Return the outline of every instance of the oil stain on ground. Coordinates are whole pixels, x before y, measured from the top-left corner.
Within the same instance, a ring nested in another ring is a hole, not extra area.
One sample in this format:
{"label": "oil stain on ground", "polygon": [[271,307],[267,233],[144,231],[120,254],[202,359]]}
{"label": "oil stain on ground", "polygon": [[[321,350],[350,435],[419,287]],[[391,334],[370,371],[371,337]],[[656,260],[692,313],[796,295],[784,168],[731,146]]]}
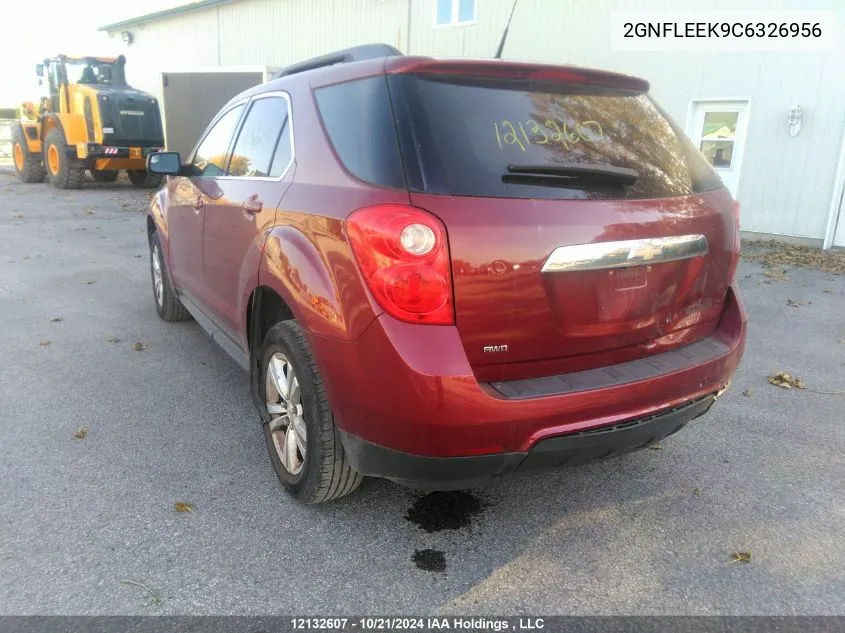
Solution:
{"label": "oil stain on ground", "polygon": [[446,562],[444,553],[438,550],[427,549],[423,550],[415,550],[412,560],[418,568],[426,571],[443,572],[446,570]]}
{"label": "oil stain on ground", "polygon": [[482,500],[471,493],[466,491],[456,491],[452,492],[436,492],[420,497],[408,511],[404,518],[430,533],[445,530],[456,530],[470,525],[472,518],[480,513],[485,509],[486,505]]}

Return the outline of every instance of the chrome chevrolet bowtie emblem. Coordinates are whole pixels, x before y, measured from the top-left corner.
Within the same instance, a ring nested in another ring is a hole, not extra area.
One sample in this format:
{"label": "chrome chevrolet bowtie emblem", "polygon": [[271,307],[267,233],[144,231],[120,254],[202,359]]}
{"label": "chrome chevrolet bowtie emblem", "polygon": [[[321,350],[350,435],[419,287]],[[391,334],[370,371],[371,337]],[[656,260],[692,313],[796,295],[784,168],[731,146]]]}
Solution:
{"label": "chrome chevrolet bowtie emblem", "polygon": [[660,255],[663,249],[662,246],[653,242],[646,242],[638,247],[632,247],[629,253],[629,259],[637,258],[637,257],[643,261],[650,261],[654,259],[654,257]]}

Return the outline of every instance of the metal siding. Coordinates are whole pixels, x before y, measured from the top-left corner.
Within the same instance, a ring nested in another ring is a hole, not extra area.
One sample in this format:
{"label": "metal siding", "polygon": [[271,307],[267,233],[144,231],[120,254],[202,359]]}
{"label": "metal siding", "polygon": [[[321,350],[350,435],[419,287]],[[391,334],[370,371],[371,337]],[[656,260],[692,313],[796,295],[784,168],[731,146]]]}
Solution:
{"label": "metal siding", "polygon": [[331,51],[367,43],[380,42],[406,49],[407,0],[250,0],[219,7],[220,19],[221,65],[256,64],[282,66]]}
{"label": "metal siding", "polygon": [[[519,0],[503,57],[606,68],[641,76],[650,80],[653,94],[683,128],[691,99],[746,98],[750,100],[749,128],[739,185],[743,230],[822,238],[826,228],[840,141],[845,131],[845,82],[841,72],[845,42],[845,3],[835,0],[687,0]],[[328,51],[369,42],[385,42],[408,52],[408,27],[410,11],[410,53],[443,56],[491,57],[496,49],[513,0],[478,0],[475,25],[434,28],[434,0],[243,0],[133,28],[135,42],[127,50],[129,79],[140,87],[157,92],[158,73],[178,60],[179,65],[283,65]],[[615,53],[610,50],[609,14],[613,9],[700,10],[705,7],[715,12],[742,9],[825,9],[837,11],[840,53],[824,53]],[[799,137],[788,136],[786,118],[791,104],[798,102],[804,109],[804,123]]]}

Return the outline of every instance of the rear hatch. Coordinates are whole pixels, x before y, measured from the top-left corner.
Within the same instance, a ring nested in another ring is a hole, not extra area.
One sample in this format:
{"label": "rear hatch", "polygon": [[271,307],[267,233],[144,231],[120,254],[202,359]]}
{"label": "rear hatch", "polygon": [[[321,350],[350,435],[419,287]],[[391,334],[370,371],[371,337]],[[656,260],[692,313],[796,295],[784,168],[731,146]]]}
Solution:
{"label": "rear hatch", "polygon": [[491,381],[521,379],[611,365],[691,343],[712,333],[718,322],[734,266],[737,231],[731,198],[705,160],[651,98],[645,81],[621,75],[542,65],[399,58],[388,62],[388,82],[413,205],[437,215],[446,225],[451,253],[456,324],[477,379]]}

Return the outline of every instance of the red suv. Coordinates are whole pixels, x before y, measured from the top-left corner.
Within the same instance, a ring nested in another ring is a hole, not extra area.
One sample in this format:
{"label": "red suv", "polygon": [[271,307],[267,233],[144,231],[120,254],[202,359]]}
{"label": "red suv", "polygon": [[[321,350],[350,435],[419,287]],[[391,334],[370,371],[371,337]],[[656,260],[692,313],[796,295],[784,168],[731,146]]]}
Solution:
{"label": "red suv", "polygon": [[734,280],[739,250],[738,207],[707,162],[649,95],[645,80],[598,70],[495,60],[447,60],[365,51],[362,60],[348,52],[308,61],[232,99],[212,122],[185,164],[175,152],[150,155],[148,171],[172,176],[152,201],[148,223],[156,311],[166,322],[193,316],[249,374],[273,466],[284,486],[303,502],[323,502],[352,492],[366,474],[430,491],[480,486],[509,473],[579,464],[646,447],[706,412],[728,384],[743,353],[747,320]]}

